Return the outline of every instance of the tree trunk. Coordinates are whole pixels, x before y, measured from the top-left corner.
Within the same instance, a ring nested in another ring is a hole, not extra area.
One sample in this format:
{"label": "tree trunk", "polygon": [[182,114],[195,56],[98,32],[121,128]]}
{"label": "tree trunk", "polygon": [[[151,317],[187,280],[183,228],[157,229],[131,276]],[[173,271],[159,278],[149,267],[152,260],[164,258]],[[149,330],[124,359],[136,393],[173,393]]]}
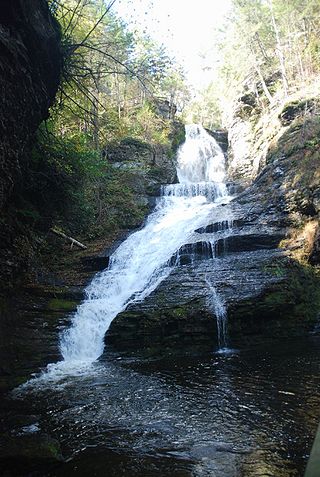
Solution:
{"label": "tree trunk", "polygon": [[53,228],[51,228],[50,231],[56,235],[62,238],[63,238],[71,243],[71,247],[74,245],[82,249],[87,249],[87,246],[84,245],[78,241],[73,238],[69,236],[68,236],[62,232]]}
{"label": "tree trunk", "polygon": [[279,61],[281,73],[284,92],[285,96],[289,95],[288,94],[288,83],[286,70],[285,63],[285,59],[282,46],[281,44],[279,30],[274,16],[272,0],[269,0],[269,6],[271,15],[271,19],[273,27],[276,37],[276,49]]}
{"label": "tree trunk", "polygon": [[260,68],[258,64],[255,61],[254,66],[255,68],[257,73],[258,73],[259,78],[262,85],[263,90],[270,104],[272,101],[272,97],[270,93],[266,84]]}

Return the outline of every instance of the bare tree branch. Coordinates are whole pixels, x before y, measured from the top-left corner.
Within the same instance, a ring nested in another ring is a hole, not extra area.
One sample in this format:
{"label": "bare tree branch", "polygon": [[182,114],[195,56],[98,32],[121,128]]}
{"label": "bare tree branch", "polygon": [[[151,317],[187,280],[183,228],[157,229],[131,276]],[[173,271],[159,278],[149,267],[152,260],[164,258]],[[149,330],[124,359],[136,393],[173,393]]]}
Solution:
{"label": "bare tree branch", "polygon": [[99,49],[94,46],[87,44],[78,44],[77,47],[81,46],[82,47],[90,49],[99,53],[111,59],[116,63],[120,65],[126,69],[132,76],[137,78],[142,85],[149,94],[153,95],[152,91],[147,87],[145,83],[137,73],[137,72],[133,70],[124,63],[119,60],[112,55]]}
{"label": "bare tree branch", "polygon": [[110,10],[116,1],[117,0],[112,0],[110,4],[108,6],[106,10],[87,34],[79,44],[72,46],[75,48],[74,50],[82,46],[83,46],[90,36],[102,21],[107,14]]}

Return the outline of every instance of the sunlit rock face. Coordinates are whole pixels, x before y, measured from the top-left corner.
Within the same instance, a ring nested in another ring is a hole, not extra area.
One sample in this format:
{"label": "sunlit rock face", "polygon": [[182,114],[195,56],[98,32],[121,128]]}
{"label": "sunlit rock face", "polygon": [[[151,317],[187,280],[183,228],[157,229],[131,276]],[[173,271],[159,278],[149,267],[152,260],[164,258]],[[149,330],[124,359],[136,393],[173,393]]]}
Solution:
{"label": "sunlit rock face", "polygon": [[228,131],[224,129],[216,129],[212,130],[206,129],[206,130],[216,141],[222,150],[224,154],[228,154]]}
{"label": "sunlit rock face", "polygon": [[235,118],[229,130],[229,139],[231,146],[229,153],[229,165],[228,169],[229,177],[233,179],[240,179],[248,182],[252,179],[253,162],[253,158],[251,154],[251,146],[253,138],[252,128],[250,123],[240,118]]}
{"label": "sunlit rock face", "polygon": [[0,16],[0,67],[1,71],[0,86],[2,106],[0,113],[0,209],[4,205],[16,185],[23,177],[23,173],[28,163],[28,152],[32,136],[42,120],[47,117],[49,107],[53,101],[59,84],[61,63],[59,28],[50,13],[47,2],[43,0],[12,0],[8,2],[2,2]]}
{"label": "sunlit rock face", "polygon": [[[301,252],[293,254],[296,258],[303,256],[312,263],[318,263],[317,252],[318,228],[309,224],[309,234],[305,228],[311,220],[315,224],[319,222],[320,204],[320,174],[318,165],[319,137],[320,130],[318,115],[320,103],[317,88],[313,87],[296,92],[282,101],[276,99],[269,105],[260,90],[258,100],[256,88],[247,89],[245,93],[235,101],[229,120],[229,132],[228,171],[230,180],[238,180],[250,187],[245,196],[260,197],[260,202],[277,211],[278,223],[282,224],[285,217],[289,240],[284,245]],[[240,200],[246,200],[244,195]],[[300,239],[296,240],[299,234]]]}

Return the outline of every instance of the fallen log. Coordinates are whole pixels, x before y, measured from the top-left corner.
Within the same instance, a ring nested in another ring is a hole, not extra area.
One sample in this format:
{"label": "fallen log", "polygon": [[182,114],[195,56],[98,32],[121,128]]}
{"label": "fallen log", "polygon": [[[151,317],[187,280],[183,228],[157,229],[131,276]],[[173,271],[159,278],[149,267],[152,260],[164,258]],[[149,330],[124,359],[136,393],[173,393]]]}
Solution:
{"label": "fallen log", "polygon": [[62,238],[63,238],[71,243],[71,248],[74,245],[82,249],[87,249],[87,246],[84,245],[78,241],[71,237],[56,229],[52,228],[49,230],[56,235]]}

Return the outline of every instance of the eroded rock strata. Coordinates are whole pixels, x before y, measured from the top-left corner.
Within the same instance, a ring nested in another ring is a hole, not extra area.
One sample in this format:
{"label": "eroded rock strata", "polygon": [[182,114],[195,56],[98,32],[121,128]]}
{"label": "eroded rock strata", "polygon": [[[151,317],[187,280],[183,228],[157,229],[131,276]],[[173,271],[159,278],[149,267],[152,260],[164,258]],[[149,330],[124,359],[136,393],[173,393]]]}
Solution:
{"label": "eroded rock strata", "polygon": [[60,29],[50,12],[46,0],[7,0],[1,3],[0,20],[0,93],[1,98],[0,121],[0,209],[1,213],[0,232],[0,252],[1,276],[4,286],[19,275],[32,260],[32,246],[28,233],[18,221],[17,212],[12,204],[14,195],[17,197],[21,188],[26,186],[31,148],[36,130],[41,122],[48,117],[48,111],[54,100],[60,80],[60,73],[62,65],[62,55],[60,49]]}
{"label": "eroded rock strata", "polygon": [[[208,282],[214,287],[228,310],[228,329],[230,346],[301,335],[316,332],[319,319],[320,291],[319,278],[316,265],[319,261],[319,143],[318,98],[291,101],[272,109],[262,116],[256,114],[254,102],[247,107],[243,96],[236,106],[229,133],[230,145],[228,162],[230,179],[229,188],[236,195],[230,204],[218,207],[208,226],[196,231],[191,241],[178,252],[179,264],[167,279],[144,302],[131,305],[113,321],[105,341],[117,349],[147,349],[157,348],[180,349],[192,346],[212,349],[217,346],[217,330],[215,313],[210,306],[211,289]],[[241,184],[247,187],[240,193]]]}

